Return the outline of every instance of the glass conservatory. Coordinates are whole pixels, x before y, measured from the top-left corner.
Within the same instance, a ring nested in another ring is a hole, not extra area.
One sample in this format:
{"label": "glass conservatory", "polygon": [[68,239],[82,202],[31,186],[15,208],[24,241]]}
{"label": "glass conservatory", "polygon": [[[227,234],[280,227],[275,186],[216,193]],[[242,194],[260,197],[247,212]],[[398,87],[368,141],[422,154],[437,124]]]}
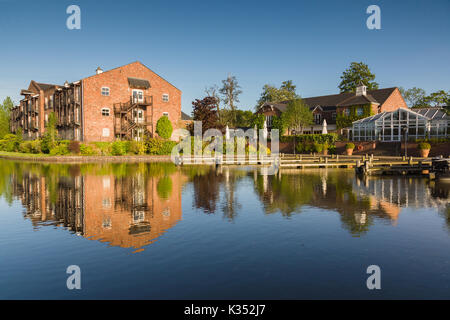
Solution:
{"label": "glass conservatory", "polygon": [[354,141],[372,141],[376,140],[383,141],[403,141],[406,135],[409,139],[438,138],[445,137],[450,133],[448,127],[450,119],[446,114],[442,108],[426,108],[413,110],[401,108],[394,111],[381,113],[353,122],[352,127],[352,136]]}

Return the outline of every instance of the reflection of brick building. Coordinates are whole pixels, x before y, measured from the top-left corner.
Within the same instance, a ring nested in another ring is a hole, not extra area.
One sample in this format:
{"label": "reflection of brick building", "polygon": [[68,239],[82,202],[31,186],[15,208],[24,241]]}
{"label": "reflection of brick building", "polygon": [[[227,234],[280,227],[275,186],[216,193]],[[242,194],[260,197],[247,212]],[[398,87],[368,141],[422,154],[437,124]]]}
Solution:
{"label": "reflection of brick building", "polygon": [[91,175],[68,177],[59,177],[57,184],[51,187],[46,178],[25,173],[20,180],[14,177],[14,194],[20,197],[26,211],[26,216],[32,221],[35,226],[52,224],[65,227],[72,231],[89,239],[108,243],[112,246],[116,246],[139,249],[153,242],[167,230],[174,226],[182,218],[181,197],[181,188],[187,179],[179,170],[165,178],[169,181],[170,188],[162,199],[156,188],[161,177],[147,177],[137,174],[120,178],[110,175]]}
{"label": "reflection of brick building", "polygon": [[20,105],[13,108],[11,120],[11,131],[15,133],[20,126],[23,130],[24,139],[35,139],[42,136],[48,124],[49,113],[54,112],[57,120],[58,132],[61,138],[82,141],[111,141],[116,138],[137,140],[142,138],[144,134],[154,135],[157,120],[163,116],[167,116],[175,128],[181,120],[181,91],[138,61],[129,64],[103,72],[99,67],[95,74],[74,82],[60,85],[38,83],[32,80],[27,90],[20,91],[24,98],[20,101]]}
{"label": "reflection of brick building", "polygon": [[172,183],[172,191],[167,199],[161,199],[156,190],[159,177],[150,177],[146,179],[142,176],[136,175],[124,178],[116,178],[112,176],[85,176],[85,188],[91,191],[85,195],[85,218],[87,222],[85,226],[85,236],[91,239],[106,242],[113,246],[140,248],[151,243],[168,229],[174,226],[182,218],[181,199],[181,188],[185,178],[178,171],[169,177]]}

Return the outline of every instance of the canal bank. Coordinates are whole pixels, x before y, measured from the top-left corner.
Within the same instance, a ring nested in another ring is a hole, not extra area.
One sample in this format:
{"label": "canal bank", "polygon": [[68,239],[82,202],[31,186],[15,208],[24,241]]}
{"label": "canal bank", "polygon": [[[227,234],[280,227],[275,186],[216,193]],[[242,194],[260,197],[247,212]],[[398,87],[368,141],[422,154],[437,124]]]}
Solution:
{"label": "canal bank", "polygon": [[135,155],[113,156],[79,156],[75,155],[59,156],[55,156],[18,153],[14,152],[10,152],[0,151],[0,159],[19,161],[36,162],[68,163],[102,163],[106,162],[109,163],[127,162],[131,163],[136,162],[170,162],[171,159],[170,155]]}

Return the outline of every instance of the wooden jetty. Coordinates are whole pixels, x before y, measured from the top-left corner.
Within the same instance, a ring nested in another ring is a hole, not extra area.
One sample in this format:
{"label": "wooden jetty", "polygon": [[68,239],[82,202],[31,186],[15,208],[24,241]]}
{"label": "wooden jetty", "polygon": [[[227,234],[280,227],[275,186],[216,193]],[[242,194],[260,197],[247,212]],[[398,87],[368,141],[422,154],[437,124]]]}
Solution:
{"label": "wooden jetty", "polygon": [[362,162],[358,162],[355,167],[355,173],[362,175],[406,175],[425,176],[431,179],[442,179],[450,178],[449,170],[450,164],[450,159],[438,158],[429,159],[425,160],[421,159],[414,159],[413,157],[409,157],[407,163],[399,163],[395,161],[387,164],[380,162],[372,162],[369,160]]}

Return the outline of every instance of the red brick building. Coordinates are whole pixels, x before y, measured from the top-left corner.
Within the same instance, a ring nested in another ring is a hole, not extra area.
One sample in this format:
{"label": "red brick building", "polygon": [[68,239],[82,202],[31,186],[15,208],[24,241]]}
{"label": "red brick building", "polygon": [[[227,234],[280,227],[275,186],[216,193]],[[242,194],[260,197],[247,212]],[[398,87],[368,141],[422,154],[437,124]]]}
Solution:
{"label": "red brick building", "polygon": [[41,137],[45,131],[50,113],[54,112],[59,135],[63,139],[82,141],[112,141],[117,138],[141,140],[145,134],[154,136],[158,119],[166,115],[175,129],[181,119],[181,91],[166,80],[138,61],[123,66],[103,72],[99,67],[93,75],[71,83],[67,82],[63,85],[45,84],[32,81],[27,89],[20,92],[24,97],[12,111],[11,124],[11,132],[16,132],[18,128],[22,127],[25,139],[35,139]]}
{"label": "red brick building", "polygon": [[[322,133],[322,125],[325,119],[328,132],[333,132],[337,130],[336,123],[336,119],[338,114],[349,116],[352,113],[359,117],[368,116],[387,111],[392,111],[401,108],[408,108],[408,107],[397,87],[388,88],[373,90],[366,90],[366,86],[362,85],[357,88],[356,92],[348,93],[343,93],[332,95],[312,97],[302,99],[310,108],[313,113],[314,119],[314,123],[310,126],[303,128],[290,128],[296,130],[296,133],[302,134],[315,134]],[[284,101],[275,103],[266,103],[261,106],[257,112],[265,114],[268,127],[271,127],[273,116],[280,116],[287,108],[289,101]]]}

